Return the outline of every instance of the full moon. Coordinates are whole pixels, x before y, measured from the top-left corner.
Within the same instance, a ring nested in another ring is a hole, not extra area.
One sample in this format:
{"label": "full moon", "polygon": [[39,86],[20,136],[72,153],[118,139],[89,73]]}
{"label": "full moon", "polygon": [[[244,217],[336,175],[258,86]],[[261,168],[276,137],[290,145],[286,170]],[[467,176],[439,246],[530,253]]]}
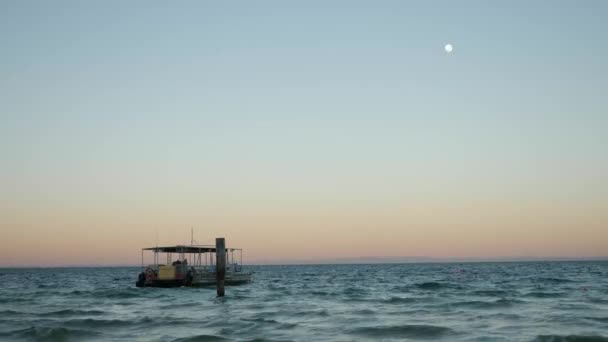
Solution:
{"label": "full moon", "polygon": [[444,48],[447,53],[451,53],[453,51],[453,47],[452,44],[446,44],[444,47]]}

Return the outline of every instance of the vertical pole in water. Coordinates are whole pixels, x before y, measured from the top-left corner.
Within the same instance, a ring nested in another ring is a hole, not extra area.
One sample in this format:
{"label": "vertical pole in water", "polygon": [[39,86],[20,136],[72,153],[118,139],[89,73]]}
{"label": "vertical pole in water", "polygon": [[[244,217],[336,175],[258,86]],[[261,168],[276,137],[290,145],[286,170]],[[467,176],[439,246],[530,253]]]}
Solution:
{"label": "vertical pole in water", "polygon": [[217,294],[218,297],[224,297],[224,286],[226,261],[225,244],[225,238],[216,238],[216,272]]}

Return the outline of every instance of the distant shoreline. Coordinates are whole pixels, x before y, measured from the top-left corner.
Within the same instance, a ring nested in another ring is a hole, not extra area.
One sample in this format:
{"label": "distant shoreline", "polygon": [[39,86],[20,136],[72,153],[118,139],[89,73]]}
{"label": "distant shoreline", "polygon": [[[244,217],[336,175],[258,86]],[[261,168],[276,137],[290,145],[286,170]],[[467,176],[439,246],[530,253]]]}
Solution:
{"label": "distant shoreline", "polygon": [[[409,264],[460,264],[464,263],[468,264],[477,263],[523,263],[546,262],[608,262],[608,256],[604,257],[566,258],[515,258],[493,259],[481,259],[467,258],[457,259],[423,258],[398,260],[398,258],[350,258],[330,260],[300,260],[288,261],[281,263],[274,261],[262,261],[245,264],[245,266],[299,266],[364,265]],[[52,269],[75,268],[112,268],[141,267],[141,265],[123,265],[110,264],[106,265],[43,265],[21,266],[0,266],[0,270],[11,269]]]}

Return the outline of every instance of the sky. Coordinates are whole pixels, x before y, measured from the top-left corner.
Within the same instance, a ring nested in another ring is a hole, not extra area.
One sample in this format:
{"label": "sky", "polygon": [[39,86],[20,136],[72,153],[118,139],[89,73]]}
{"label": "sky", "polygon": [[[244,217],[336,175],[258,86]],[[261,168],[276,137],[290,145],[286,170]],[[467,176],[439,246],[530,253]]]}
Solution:
{"label": "sky", "polygon": [[[245,248],[244,261],[281,263],[305,259],[414,256],[441,258],[577,257],[608,257],[608,20],[608,1],[178,1],[0,1],[0,266],[111,265],[140,263],[140,248],[189,242],[192,226],[198,243],[213,243],[215,237],[225,237],[228,246]],[[449,42],[454,48],[450,54],[443,49]]]}

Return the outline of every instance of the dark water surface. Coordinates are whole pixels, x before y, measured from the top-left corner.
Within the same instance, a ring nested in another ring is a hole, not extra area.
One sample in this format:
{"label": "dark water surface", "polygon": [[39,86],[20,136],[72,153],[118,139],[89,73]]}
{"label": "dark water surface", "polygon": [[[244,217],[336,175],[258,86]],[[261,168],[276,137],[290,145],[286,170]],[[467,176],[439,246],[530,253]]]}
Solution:
{"label": "dark water surface", "polygon": [[133,286],[140,268],[0,269],[0,340],[5,341],[240,341],[285,341],[435,340],[456,341],[608,341],[608,262],[530,262],[526,263],[407,264],[353,265],[255,266],[253,284],[226,288],[226,298],[216,298],[214,288],[176,288],[172,289],[138,288]]}

